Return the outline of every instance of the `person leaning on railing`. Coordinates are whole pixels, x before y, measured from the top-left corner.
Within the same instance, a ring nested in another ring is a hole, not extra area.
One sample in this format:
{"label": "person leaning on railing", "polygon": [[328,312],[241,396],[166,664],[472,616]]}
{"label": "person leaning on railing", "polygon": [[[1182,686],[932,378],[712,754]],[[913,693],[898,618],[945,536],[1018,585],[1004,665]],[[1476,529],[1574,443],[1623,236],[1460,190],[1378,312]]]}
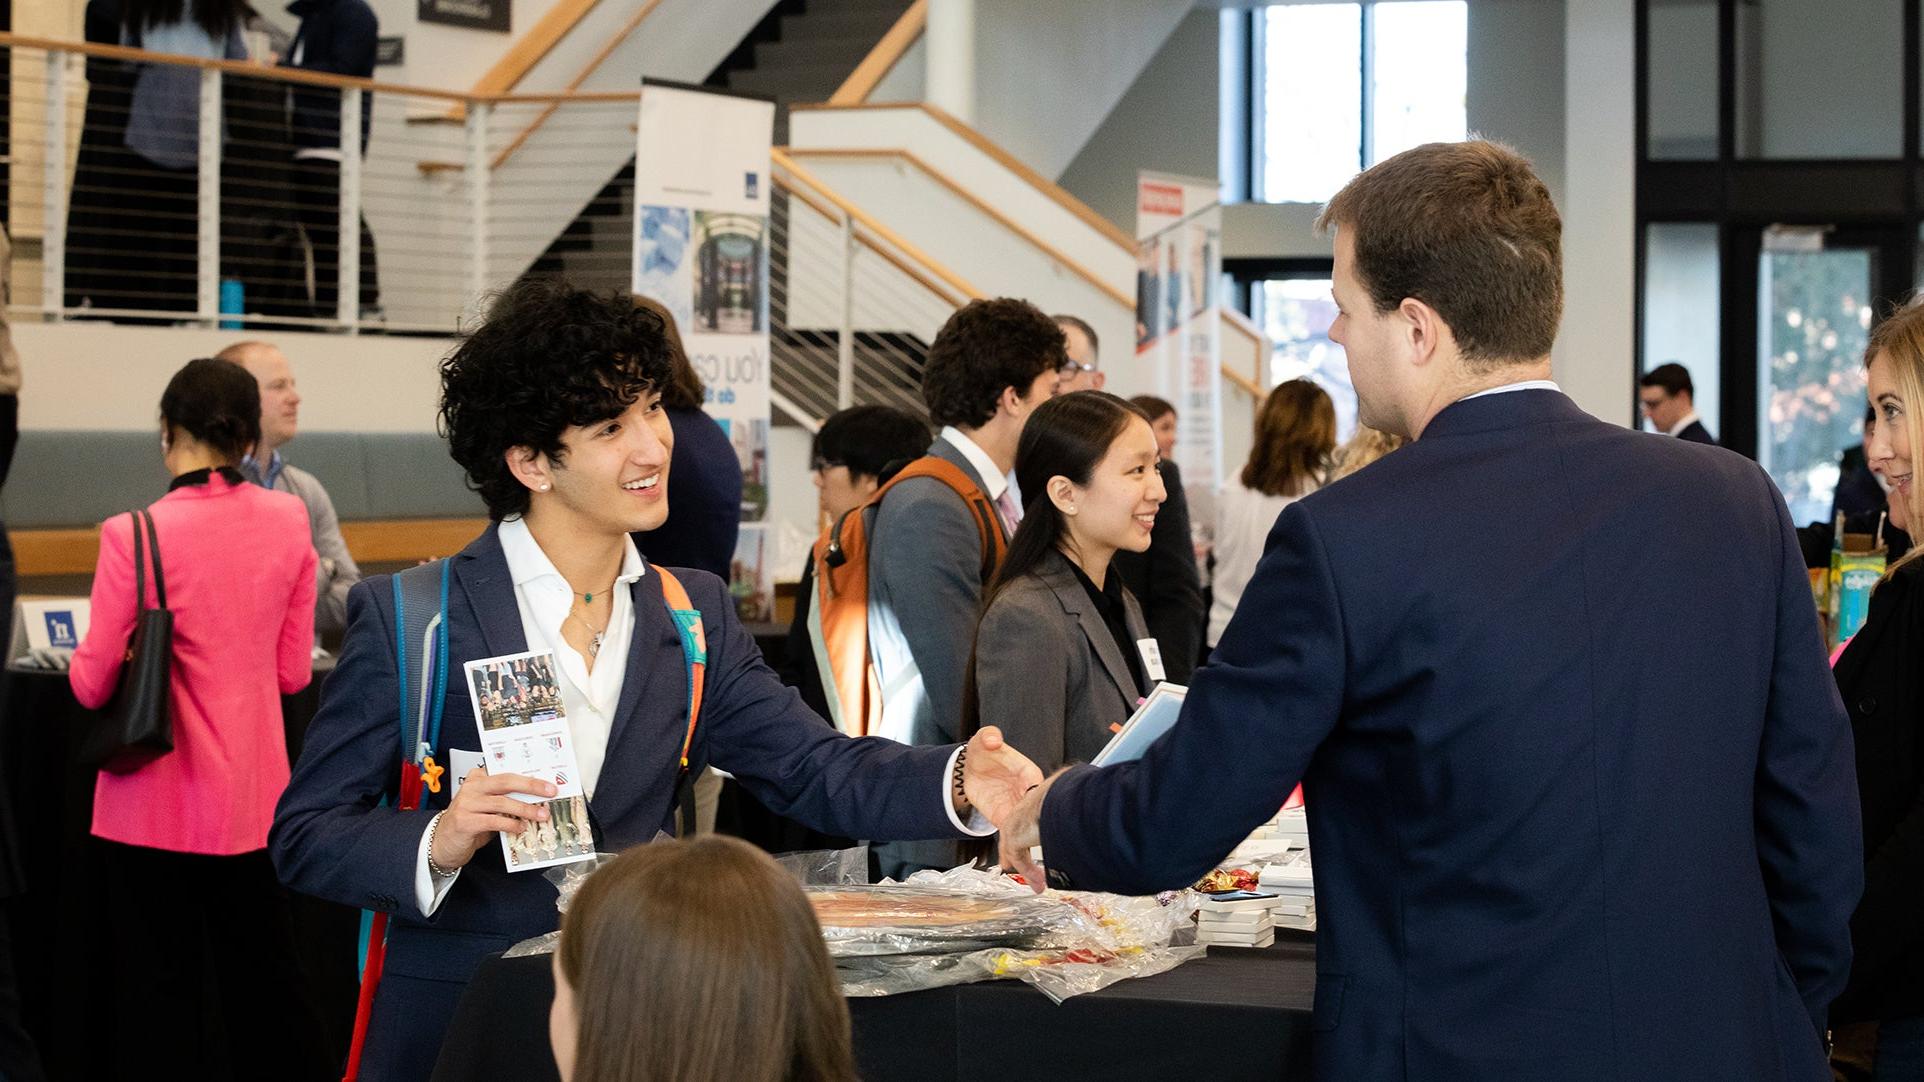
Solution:
{"label": "person leaning on railing", "polygon": [[[265,850],[274,807],[290,776],[280,698],[309,684],[316,560],[299,500],[246,483],[233,467],[259,434],[259,397],[253,378],[226,361],[191,361],[169,381],[160,403],[162,455],[174,482],[150,508],[159,551],[147,555],[143,595],[136,597],[132,514],[117,515],[103,523],[88,633],[74,654],[68,678],[81,705],[99,709],[115,697],[140,608],[157,604],[161,576],[174,618],[169,700],[173,750],[123,774],[102,770],[96,781],[91,828],[103,877],[113,1010],[101,1015],[117,1078],[150,1077],[162,1063],[177,1077],[211,1078],[227,1063],[243,1078],[271,1063],[273,1078],[327,1078],[318,1014],[304,998],[285,903]],[[212,1018],[223,1020],[225,1048],[202,1037]]]}

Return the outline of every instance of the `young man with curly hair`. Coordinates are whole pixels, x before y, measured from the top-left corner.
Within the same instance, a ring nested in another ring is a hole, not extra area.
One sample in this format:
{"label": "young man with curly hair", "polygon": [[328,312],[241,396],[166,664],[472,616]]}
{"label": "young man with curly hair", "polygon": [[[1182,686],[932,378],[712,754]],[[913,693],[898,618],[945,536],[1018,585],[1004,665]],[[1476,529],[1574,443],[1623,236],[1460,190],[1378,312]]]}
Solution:
{"label": "young man with curly hair", "polygon": [[[680,633],[665,604],[662,572],[641,559],[629,535],[664,523],[674,435],[659,401],[670,371],[661,319],[621,294],[596,295],[537,280],[514,285],[442,365],[441,421],[453,455],[487,505],[492,524],[451,561],[447,613],[449,673],[435,761],[446,766],[479,759],[464,662],[534,650],[550,651],[588,798],[587,817],[598,851],[617,852],[672,830],[690,691]],[[269,847],[282,880],[301,892],[390,914],[387,954],[362,1064],[362,1080],[426,1078],[464,985],[483,957],[558,926],[555,888],[540,875],[509,874],[495,838],[547,823],[546,807],[514,798],[554,796],[546,780],[474,768],[411,811],[396,809],[399,723],[392,582],[376,575],[351,590],[344,646],[275,819]],[[776,678],[734,613],[725,582],[704,571],[673,569],[705,621],[705,696],[686,762],[691,773],[713,765],[730,772],[767,806],[829,834],[882,838],[979,837],[1041,775],[991,730],[965,747],[920,747],[843,736],[817,718]]]}
{"label": "young man with curly hair", "polygon": [[[971,654],[984,584],[983,534],[963,497],[939,479],[918,477],[900,482],[882,499],[869,530],[869,646],[883,701],[881,735],[912,745],[949,744],[957,739],[965,671]],[[1021,517],[1019,497],[1009,479],[1019,438],[1031,411],[1055,394],[1060,371],[1067,363],[1063,333],[1053,320],[1027,301],[1001,298],[973,301],[950,316],[930,348],[922,387],[931,422],[941,428],[927,454],[953,463],[997,508],[1006,540]],[[961,859],[956,844],[945,842],[901,842],[875,848],[880,872],[900,878],[924,867],[950,868]]]}

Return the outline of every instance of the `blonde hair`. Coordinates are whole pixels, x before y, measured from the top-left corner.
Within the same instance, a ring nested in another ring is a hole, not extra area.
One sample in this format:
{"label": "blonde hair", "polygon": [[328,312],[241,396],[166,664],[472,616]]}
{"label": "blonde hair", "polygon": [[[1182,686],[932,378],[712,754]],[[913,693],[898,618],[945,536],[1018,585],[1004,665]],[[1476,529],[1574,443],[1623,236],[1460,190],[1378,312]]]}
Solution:
{"label": "blonde hair", "polygon": [[[1913,458],[1924,450],[1924,304],[1915,299],[1893,312],[1871,331],[1864,355],[1866,370],[1880,353],[1890,358],[1898,393],[1903,397],[1904,411],[1901,421],[1907,436]],[[1924,500],[1914,484],[1907,508],[1909,533],[1924,541]],[[1924,554],[1924,544],[1915,543],[1909,553],[1887,569],[1886,575]]]}
{"label": "blonde hair", "polygon": [[1358,471],[1404,445],[1408,439],[1359,424],[1351,438],[1335,453],[1331,482],[1339,480]]}
{"label": "blonde hair", "polygon": [[711,835],[686,842],[664,841],[633,848],[594,873],[578,891],[563,921],[557,962],[574,995],[579,1020],[574,1082],[856,1082],[849,1016],[812,907],[800,887],[768,855],[737,839]]}

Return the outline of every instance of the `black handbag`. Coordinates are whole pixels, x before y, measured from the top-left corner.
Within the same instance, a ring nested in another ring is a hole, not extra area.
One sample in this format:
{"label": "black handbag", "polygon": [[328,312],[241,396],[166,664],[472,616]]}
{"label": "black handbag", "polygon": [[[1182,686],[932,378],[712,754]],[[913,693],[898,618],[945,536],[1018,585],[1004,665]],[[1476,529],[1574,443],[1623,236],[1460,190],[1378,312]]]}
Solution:
{"label": "black handbag", "polygon": [[[168,610],[157,536],[151,515],[145,510],[133,512],[133,552],[138,613],[115,697],[96,715],[93,727],[83,738],[80,757],[83,762],[116,774],[128,773],[173,750],[170,702],[170,679],[173,614]],[[147,608],[145,600],[145,550],[151,551],[157,608]]]}

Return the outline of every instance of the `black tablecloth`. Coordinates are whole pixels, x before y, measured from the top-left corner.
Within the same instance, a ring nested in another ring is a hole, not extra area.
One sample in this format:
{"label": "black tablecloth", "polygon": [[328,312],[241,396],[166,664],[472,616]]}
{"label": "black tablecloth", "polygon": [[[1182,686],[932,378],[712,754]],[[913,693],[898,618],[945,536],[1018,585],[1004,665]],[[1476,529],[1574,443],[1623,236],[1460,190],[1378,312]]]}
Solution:
{"label": "black tablecloth", "polygon": [[[0,764],[11,809],[25,890],[6,904],[23,1003],[24,1024],[41,1051],[51,1078],[78,1079],[92,1075],[88,1051],[98,1046],[97,1033],[89,1024],[109,983],[103,978],[113,960],[99,957],[104,899],[97,884],[90,833],[95,772],[76,763],[74,741],[86,712],[73,697],[65,674],[8,670],[0,680]],[[298,949],[313,997],[343,1060],[358,987],[359,912],[295,894],[291,900]],[[305,690],[282,699],[290,761],[299,754],[302,739],[317,707],[322,670]]]}
{"label": "black tablecloth", "polygon": [[[1075,1078],[1150,1079],[1225,1077],[1243,1080],[1308,1078],[1310,1058],[1310,1010],[1314,988],[1314,941],[1295,932],[1266,950],[1212,948],[1209,955],[1154,977],[1127,981],[1056,1005],[1025,983],[996,981],[883,997],[849,999],[858,1072],[864,1082],[921,1082],[989,1078],[1002,1082],[1059,1082]],[[552,1082],[557,1078],[546,1031],[553,990],[549,956],[509,959],[497,956],[484,961],[460,1004],[432,1082]]]}

